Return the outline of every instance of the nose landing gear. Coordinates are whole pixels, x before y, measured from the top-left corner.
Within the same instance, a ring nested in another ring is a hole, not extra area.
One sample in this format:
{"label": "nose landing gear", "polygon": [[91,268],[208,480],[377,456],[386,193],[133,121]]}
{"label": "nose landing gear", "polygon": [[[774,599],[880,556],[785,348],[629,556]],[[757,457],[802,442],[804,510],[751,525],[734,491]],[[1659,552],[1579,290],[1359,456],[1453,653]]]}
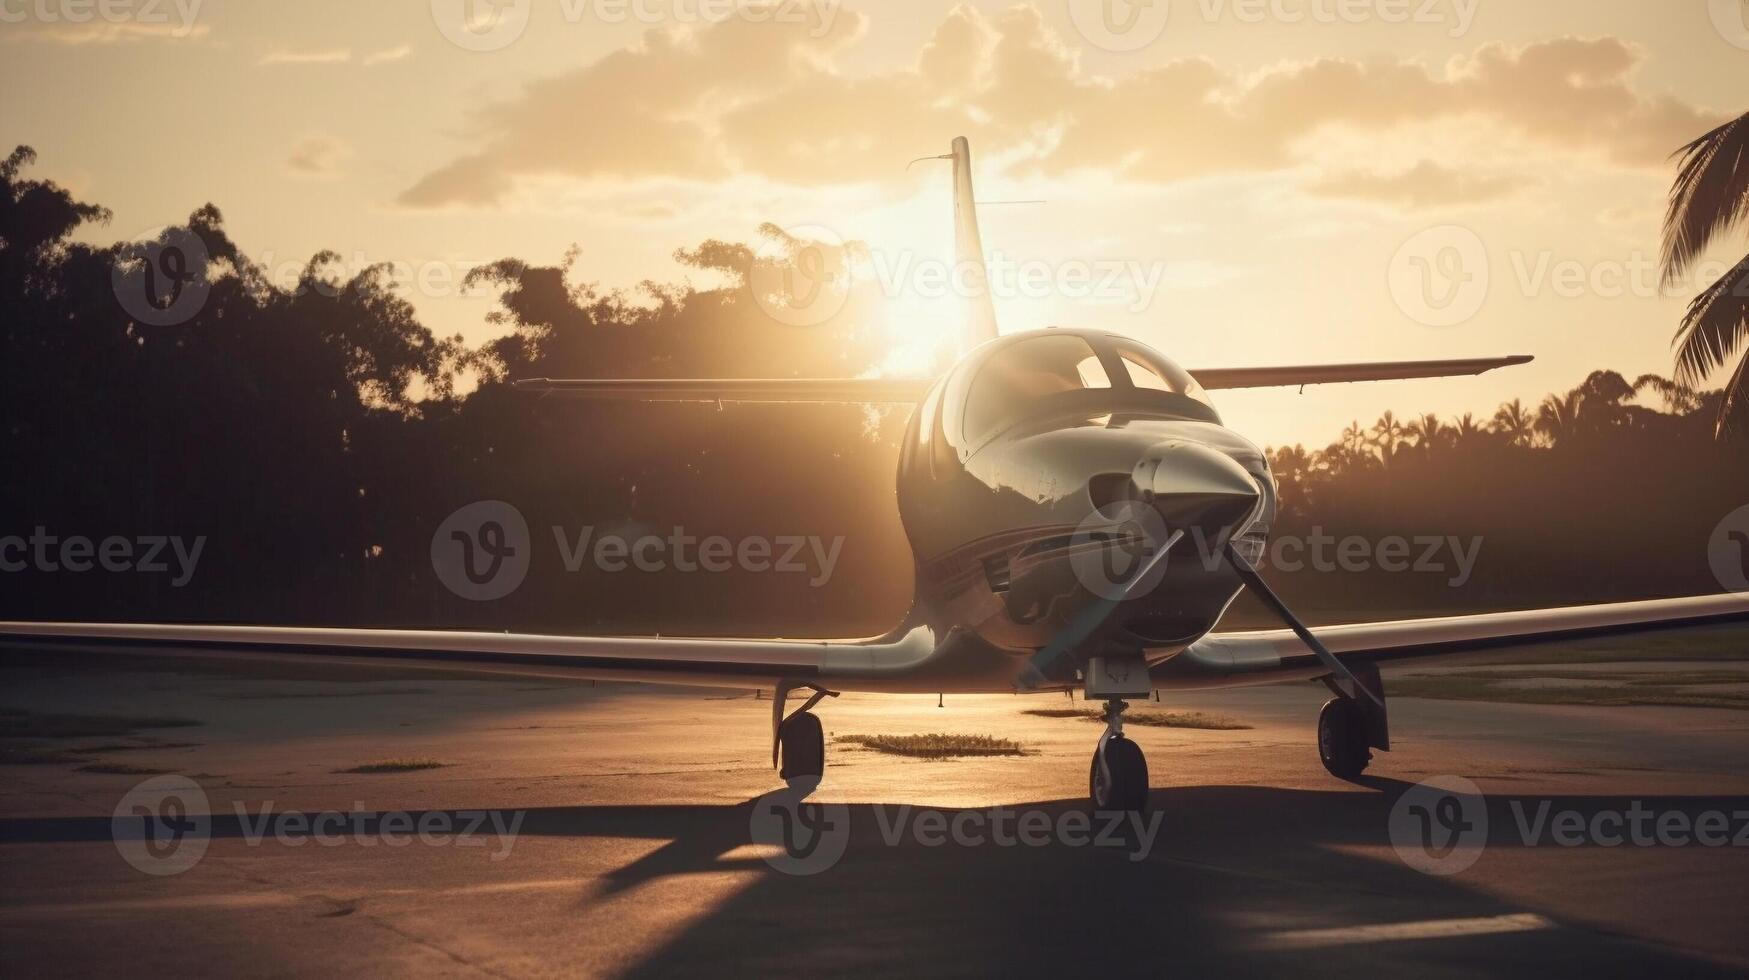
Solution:
{"label": "nose landing gear", "polygon": [[1090,765],[1089,794],[1093,808],[1100,811],[1120,810],[1139,813],[1145,810],[1148,802],[1149,780],[1145,757],[1138,745],[1124,737],[1122,730],[1122,713],[1129,705],[1123,700],[1113,699],[1106,702],[1106,730],[1099,742]]}

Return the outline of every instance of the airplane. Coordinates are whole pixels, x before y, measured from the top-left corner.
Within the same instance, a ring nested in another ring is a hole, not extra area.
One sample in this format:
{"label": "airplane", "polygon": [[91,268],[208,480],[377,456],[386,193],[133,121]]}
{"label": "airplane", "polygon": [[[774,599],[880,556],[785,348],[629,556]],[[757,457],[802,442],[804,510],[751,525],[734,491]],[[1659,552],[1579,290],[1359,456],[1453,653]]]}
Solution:
{"label": "airplane", "polygon": [[[825,746],[817,705],[841,693],[1081,693],[1106,709],[1089,768],[1089,797],[1096,810],[1141,811],[1148,805],[1149,775],[1143,752],[1123,731],[1127,703],[1153,694],[1294,681],[1321,681],[1333,693],[1317,718],[1317,755],[1331,775],[1352,781],[1391,744],[1381,666],[1407,660],[1749,620],[1749,594],[1731,594],[1309,628],[1256,571],[1277,507],[1277,485],[1259,446],[1223,425],[1208,392],[1229,389],[1472,375],[1529,361],[1529,356],[1187,371],[1144,343],[1102,330],[1052,328],[1000,335],[987,282],[967,291],[955,363],[936,379],[520,379],[514,388],[545,397],[700,403],[892,403],[913,405],[900,456],[894,493],[916,564],[914,604],[902,623],[881,637],[838,641],[573,636],[433,630],[341,629],[206,625],[0,622],[0,644],[228,658],[298,659],[675,685],[771,689],[771,763],[792,787],[815,788],[824,772]],[[984,269],[968,141],[961,136],[941,158],[952,161],[956,254],[962,268]],[[1224,632],[1216,629],[1227,607],[1247,589],[1284,624],[1282,629]],[[793,713],[786,705],[800,691],[809,696]]]}

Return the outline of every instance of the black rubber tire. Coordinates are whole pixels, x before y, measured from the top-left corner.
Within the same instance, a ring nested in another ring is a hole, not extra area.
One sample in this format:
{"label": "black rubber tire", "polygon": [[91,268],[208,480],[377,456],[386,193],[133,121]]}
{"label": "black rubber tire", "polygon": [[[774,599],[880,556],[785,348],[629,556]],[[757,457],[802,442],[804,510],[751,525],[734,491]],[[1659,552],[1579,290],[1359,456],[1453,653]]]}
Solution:
{"label": "black rubber tire", "polygon": [[779,740],[781,752],[780,777],[785,779],[823,775],[824,761],[824,741],[822,725],[818,717],[811,712],[803,711],[785,720],[779,728]]}
{"label": "black rubber tire", "polygon": [[1096,749],[1090,768],[1089,783],[1089,794],[1092,807],[1095,811],[1123,811],[1141,813],[1147,809],[1149,793],[1149,778],[1145,758],[1139,746],[1120,735],[1107,737],[1102,743],[1107,765],[1111,773],[1111,782],[1108,787],[1101,779],[1099,750]]}
{"label": "black rubber tire", "polygon": [[1344,780],[1353,780],[1364,772],[1372,758],[1365,731],[1365,721],[1361,707],[1349,699],[1339,697],[1326,702],[1319,715],[1318,728],[1318,749],[1321,762],[1332,775]]}

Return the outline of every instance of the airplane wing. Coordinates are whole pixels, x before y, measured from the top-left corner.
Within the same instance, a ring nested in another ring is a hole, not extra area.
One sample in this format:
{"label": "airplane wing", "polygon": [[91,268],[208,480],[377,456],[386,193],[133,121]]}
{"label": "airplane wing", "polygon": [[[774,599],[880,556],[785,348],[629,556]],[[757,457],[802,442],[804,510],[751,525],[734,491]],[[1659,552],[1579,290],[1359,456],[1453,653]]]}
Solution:
{"label": "airplane wing", "polygon": [[933,379],[885,378],[829,379],[573,379],[559,380],[540,378],[514,381],[515,391],[577,399],[661,402],[732,403],[913,403],[923,399]]}
{"label": "airplane wing", "polygon": [[0,622],[0,646],[17,649],[231,659],[251,659],[381,666],[386,663],[453,673],[519,675],[715,687],[769,687],[779,680],[805,684],[818,681],[848,690],[885,689],[883,681],[922,666],[936,650],[932,634],[925,630],[899,631],[878,639],[839,641],[633,637],[590,637],[435,630],[352,629],[201,625]]}
{"label": "airplane wing", "polygon": [[[1749,622],[1749,592],[1718,595],[1322,627],[1311,631],[1341,662],[1379,664],[1502,649],[1531,648],[1543,644],[1598,636],[1640,634],[1717,624]],[[1314,678],[1330,672],[1290,629],[1210,634],[1152,669],[1155,686],[1163,688],[1227,687]]]}
{"label": "airplane wing", "polygon": [[1494,369],[1528,363],[1535,359],[1527,354],[1492,358],[1262,367],[1254,368],[1192,370],[1192,374],[1205,390],[1269,387],[1291,387],[1304,385],[1478,375]]}

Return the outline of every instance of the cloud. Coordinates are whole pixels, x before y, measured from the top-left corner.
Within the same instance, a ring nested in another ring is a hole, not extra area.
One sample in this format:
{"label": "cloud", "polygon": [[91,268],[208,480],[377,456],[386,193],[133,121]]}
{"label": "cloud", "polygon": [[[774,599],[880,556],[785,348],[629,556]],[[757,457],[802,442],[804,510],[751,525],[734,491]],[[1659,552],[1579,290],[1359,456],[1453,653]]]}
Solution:
{"label": "cloud", "polygon": [[340,164],[352,154],[350,146],[338,138],[330,135],[317,133],[305,136],[292,149],[287,165],[294,174],[311,177],[332,177],[338,175]]}
{"label": "cloud", "polygon": [[[647,32],[640,43],[572,71],[529,84],[513,99],[477,108],[463,130],[474,150],[430,171],[399,197],[409,207],[500,203],[525,178],[714,180],[744,174],[802,186],[894,180],[909,157],[941,150],[954,135],[971,135],[985,161],[994,156],[1017,172],[1056,175],[1087,171],[1133,181],[1165,183],[1215,175],[1289,170],[1313,162],[1319,137],[1335,133],[1377,141],[1412,125],[1485,126],[1498,136],[1559,152],[1592,155],[1607,166],[1662,167],[1668,152],[1724,116],[1634,88],[1640,51],[1616,38],[1562,38],[1519,46],[1492,42],[1436,68],[1414,61],[1318,59],[1243,74],[1200,58],[1174,60],[1110,77],[1092,75],[1034,7],[1019,6],[993,17],[963,5],[948,12],[908,66],[884,73],[846,72],[837,64],[861,42],[866,21],[859,15],[840,16],[822,37],[805,26],[730,20],[702,27]],[[1465,176],[1431,164],[1386,178],[1382,198],[1417,206],[1509,192],[1513,178]],[[1326,174],[1313,185],[1340,197],[1367,191],[1352,175]]]}
{"label": "cloud", "polygon": [[351,61],[352,55],[351,51],[346,49],[334,49],[330,50],[307,52],[298,52],[278,51],[267,54],[256,63],[260,66],[301,65],[347,63]]}
{"label": "cloud", "polygon": [[[355,61],[353,52],[349,49],[330,49],[304,52],[278,51],[267,54],[256,63],[260,66],[312,65],[331,64],[351,64]],[[403,60],[412,54],[412,45],[404,44],[398,46],[371,52],[358,59],[358,63],[367,68]]]}
{"label": "cloud", "polygon": [[13,43],[37,41],[68,46],[105,45],[154,41],[199,41],[208,37],[211,29],[207,24],[186,24],[165,22],[111,21],[94,20],[86,23],[65,23],[52,26],[19,30],[8,28],[3,40]]}
{"label": "cloud", "polygon": [[1410,209],[1482,203],[1507,196],[1531,184],[1528,178],[1515,175],[1490,175],[1466,173],[1428,161],[1423,161],[1408,170],[1390,174],[1381,174],[1350,171],[1322,176],[1306,186],[1311,193],[1326,197],[1387,203]]}
{"label": "cloud", "polygon": [[370,53],[363,58],[361,63],[365,67],[372,67],[382,64],[400,61],[410,57],[413,48],[408,44],[403,44],[398,46]]}

